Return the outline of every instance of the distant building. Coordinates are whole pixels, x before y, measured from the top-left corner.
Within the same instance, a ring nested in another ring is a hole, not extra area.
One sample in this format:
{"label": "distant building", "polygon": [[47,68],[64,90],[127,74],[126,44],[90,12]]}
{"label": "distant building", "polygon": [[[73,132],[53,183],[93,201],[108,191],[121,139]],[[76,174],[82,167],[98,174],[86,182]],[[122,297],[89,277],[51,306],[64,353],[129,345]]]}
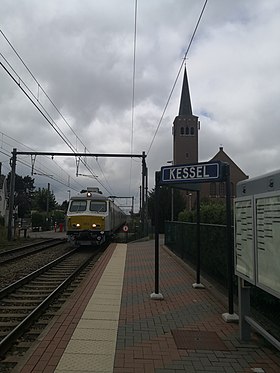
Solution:
{"label": "distant building", "polygon": [[8,199],[7,184],[7,180],[6,176],[2,175],[2,164],[0,161],[0,217],[3,217],[5,222],[5,226],[7,223],[8,216],[7,203]]}
{"label": "distant building", "polygon": [[[173,164],[194,164],[199,162],[198,145],[198,132],[200,128],[200,123],[197,116],[193,115],[186,68],[185,68],[180,102],[179,115],[175,117],[172,130],[173,136]],[[237,182],[249,178],[224,151],[222,146],[220,147],[218,153],[212,157],[209,161],[218,161],[227,162],[230,166],[231,196],[236,197],[236,186]],[[225,198],[225,182],[212,183],[206,183],[201,185],[201,198]],[[186,198],[189,208],[193,206],[195,198],[192,197],[192,192],[186,191]]]}

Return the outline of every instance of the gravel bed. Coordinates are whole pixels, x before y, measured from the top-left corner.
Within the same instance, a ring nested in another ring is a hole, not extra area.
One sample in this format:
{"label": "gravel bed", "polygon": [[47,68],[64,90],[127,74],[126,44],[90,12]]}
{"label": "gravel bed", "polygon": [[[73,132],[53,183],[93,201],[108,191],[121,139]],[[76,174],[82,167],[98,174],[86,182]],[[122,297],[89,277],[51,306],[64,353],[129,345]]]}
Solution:
{"label": "gravel bed", "polygon": [[24,246],[43,241],[45,239],[40,238],[36,238],[32,239],[28,238],[24,239],[25,238],[21,238],[21,239],[8,242],[0,242],[0,252],[3,252],[11,250],[15,248]]}
{"label": "gravel bed", "polygon": [[20,260],[6,265],[1,265],[0,278],[0,289],[2,289],[39,268],[73,249],[68,243],[64,243],[50,248],[35,254],[31,255],[26,258]]}

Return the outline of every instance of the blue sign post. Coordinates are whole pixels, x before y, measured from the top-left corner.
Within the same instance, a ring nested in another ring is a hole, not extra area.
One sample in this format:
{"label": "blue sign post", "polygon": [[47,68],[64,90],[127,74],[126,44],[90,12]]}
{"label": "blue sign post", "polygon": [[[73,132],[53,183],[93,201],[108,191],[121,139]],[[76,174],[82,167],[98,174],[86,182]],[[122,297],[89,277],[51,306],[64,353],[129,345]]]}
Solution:
{"label": "blue sign post", "polygon": [[169,186],[175,188],[197,191],[197,277],[197,281],[194,287],[200,287],[200,234],[200,193],[198,183],[217,182],[226,182],[226,198],[227,220],[227,232],[228,254],[228,287],[229,313],[222,315],[226,321],[235,321],[235,317],[233,307],[233,253],[231,239],[231,207],[230,184],[230,169],[228,164],[220,161],[212,161],[214,162],[209,162],[194,164],[179,165],[163,166],[160,172],[156,172],[155,197],[155,284],[155,292],[151,296],[152,299],[163,299],[163,295],[159,291],[159,231],[158,227],[159,201],[160,185]]}

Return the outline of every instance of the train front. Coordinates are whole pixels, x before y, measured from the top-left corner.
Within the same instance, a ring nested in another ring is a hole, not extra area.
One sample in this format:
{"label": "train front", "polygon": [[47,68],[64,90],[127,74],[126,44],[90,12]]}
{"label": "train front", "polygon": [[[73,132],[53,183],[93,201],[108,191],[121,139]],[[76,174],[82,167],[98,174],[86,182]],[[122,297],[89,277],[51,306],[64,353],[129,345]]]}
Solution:
{"label": "train front", "polygon": [[68,208],[67,215],[67,232],[66,232],[68,239],[74,246],[91,245],[101,245],[106,239],[105,228],[105,224],[108,213],[108,200],[99,193],[88,192],[83,196],[71,197]]}

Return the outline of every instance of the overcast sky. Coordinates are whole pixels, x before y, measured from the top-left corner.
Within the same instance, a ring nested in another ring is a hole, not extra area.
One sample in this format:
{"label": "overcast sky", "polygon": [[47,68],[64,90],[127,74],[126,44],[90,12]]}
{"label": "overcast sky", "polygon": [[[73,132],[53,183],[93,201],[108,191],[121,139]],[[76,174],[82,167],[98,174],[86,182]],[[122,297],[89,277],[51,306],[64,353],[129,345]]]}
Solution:
{"label": "overcast sky", "polygon": [[[26,0],[1,0],[0,28],[33,74],[40,86],[33,79],[2,34],[0,34],[0,61],[15,79],[41,107],[53,121],[51,127],[1,65],[0,70],[0,158],[3,174],[10,172],[9,159],[13,147],[20,151],[41,151],[72,152],[57,132],[61,134],[76,151],[96,153],[148,153],[147,160],[149,171],[149,191],[154,187],[154,172],[172,158],[172,123],[178,111],[183,75],[183,69],[161,122],[162,114],[205,0],[138,0],[137,19],[134,105],[133,100],[133,68],[135,0],[50,0],[46,1]],[[199,161],[207,161],[215,155],[221,146],[245,173],[252,177],[279,169],[280,149],[280,117],[278,108],[280,95],[280,0],[209,0],[187,57],[187,66],[193,113],[199,117],[201,128],[199,135]],[[141,177],[141,159],[97,158],[84,161],[97,177],[78,176],[75,158],[51,158],[37,157],[34,166],[34,173],[47,175],[33,175],[36,186],[46,187],[49,182],[59,203],[88,185],[99,186],[105,195],[134,196],[138,205]],[[23,176],[31,174],[31,156],[19,156],[16,172]],[[80,161],[78,173],[89,176],[89,170]],[[51,104],[44,93],[45,91],[60,113]]]}

